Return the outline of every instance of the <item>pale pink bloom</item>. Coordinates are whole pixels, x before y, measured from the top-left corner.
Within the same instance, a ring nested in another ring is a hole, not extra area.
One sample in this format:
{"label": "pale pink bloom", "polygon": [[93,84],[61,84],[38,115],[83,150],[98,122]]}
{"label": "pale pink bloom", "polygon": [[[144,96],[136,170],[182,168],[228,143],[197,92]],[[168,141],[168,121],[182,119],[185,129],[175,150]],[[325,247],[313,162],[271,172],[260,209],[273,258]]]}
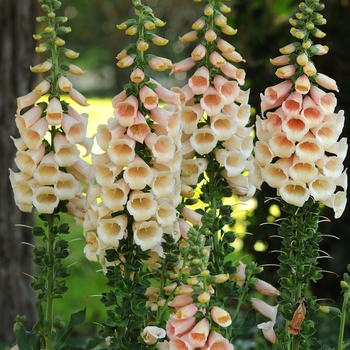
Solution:
{"label": "pale pink bloom", "polygon": [[86,72],[84,71],[79,67],[73,64],[69,64],[69,68],[68,72],[72,74],[77,75],[79,76],[84,74]]}
{"label": "pale pink bloom", "polygon": [[194,41],[198,39],[197,32],[196,30],[192,31],[191,31],[185,34],[181,37],[179,37],[179,39],[180,41],[185,43],[186,42],[190,42]]}
{"label": "pale pink bloom", "polygon": [[125,183],[124,179],[119,179],[116,183],[112,183],[108,186],[103,186],[102,189],[101,199],[106,207],[115,212],[126,209],[124,207],[128,200],[129,186]]}
{"label": "pale pink bloom", "polygon": [[134,62],[135,61],[134,58],[128,55],[126,55],[126,56],[122,58],[117,62],[117,66],[120,68],[126,68],[131,66]]}
{"label": "pale pink bloom", "polygon": [[223,97],[226,105],[229,104],[233,103],[236,98],[238,95],[240,90],[237,82],[235,81],[230,81],[220,75],[215,75],[213,83],[214,83],[214,87]]}
{"label": "pale pink bloom", "polygon": [[214,67],[220,68],[226,64],[226,61],[218,52],[214,51],[209,55],[209,59],[211,63]]}
{"label": "pale pink bloom", "polygon": [[181,105],[180,94],[178,93],[165,88],[161,85],[158,83],[154,81],[151,82],[155,82],[157,85],[157,87],[155,89],[156,94],[158,95],[159,99],[166,103],[180,107]]}
{"label": "pale pink bloom", "polygon": [[228,62],[225,63],[227,64],[220,66],[220,70],[228,77],[234,79],[235,79],[238,81],[239,85],[244,85],[245,81],[245,72],[243,69],[239,69],[235,67],[235,66]]}
{"label": "pale pink bloom", "polygon": [[[286,117],[283,112],[281,113],[280,109],[279,109],[274,112],[267,112],[266,117],[267,115],[266,123],[265,121],[267,131],[269,132],[268,138],[273,134],[277,132],[281,132],[282,130],[282,124]],[[261,140],[263,139],[259,137],[260,141]]]}
{"label": "pale pink bloom", "polygon": [[[104,124],[99,124],[97,128],[97,132],[95,136],[96,137],[96,141],[98,145],[103,151],[107,151],[107,150],[112,139],[112,134],[108,125]],[[114,128],[116,135],[113,139],[117,139],[124,135],[126,128],[122,126],[117,122],[115,122],[119,125]]]}
{"label": "pale pink bloom", "polygon": [[30,70],[35,73],[43,73],[48,71],[52,68],[53,64],[52,63],[48,61],[45,61],[43,62],[32,67],[33,66],[30,66]]}
{"label": "pale pink bloom", "polygon": [[192,60],[198,61],[202,60],[205,56],[207,51],[204,45],[202,44],[200,44],[192,51],[191,56],[194,59]]}
{"label": "pale pink bloom", "polygon": [[42,143],[37,151],[30,150],[24,151],[18,151],[14,160],[16,165],[21,172],[28,174],[32,176],[37,166],[37,165],[41,160],[45,154],[45,145],[43,144]]}
{"label": "pale pink bloom", "polygon": [[241,55],[236,51],[231,51],[233,52],[225,53],[225,52],[221,55],[225,58],[233,62],[245,62],[245,61]]}
{"label": "pale pink bloom", "polygon": [[168,304],[170,307],[179,308],[180,308],[193,303],[193,298],[191,294],[193,293],[189,294],[181,294],[174,297]]}
{"label": "pale pink bloom", "polygon": [[323,121],[324,117],[324,113],[322,109],[317,105],[315,103],[311,97],[309,96],[305,96],[303,101],[303,105],[301,113],[306,119],[309,128],[313,128],[320,124]]}
{"label": "pale pink bloom", "polygon": [[121,125],[127,127],[133,124],[138,112],[138,101],[136,97],[132,95],[128,96],[125,100],[121,102],[117,102],[115,105],[114,115],[120,124]]}
{"label": "pale pink bloom", "polygon": [[302,108],[303,104],[303,95],[296,91],[293,91],[282,104],[282,109],[284,113],[288,116],[292,114],[299,114]]}
{"label": "pale pink bloom", "polygon": [[161,171],[156,174],[153,179],[152,184],[151,182],[152,191],[156,199],[165,198],[170,196],[173,194],[173,190],[175,186],[175,179],[173,173],[170,171]]}
{"label": "pale pink bloom", "polygon": [[144,106],[146,109],[151,110],[158,106],[158,95],[150,88],[146,85],[144,85],[139,91],[139,95],[140,99],[144,105]]}
{"label": "pale pink bloom", "polygon": [[220,113],[225,104],[225,102],[223,98],[213,87],[209,87],[206,92],[201,99],[200,102],[201,107],[203,108],[208,115],[208,116],[212,116],[217,114]]}
{"label": "pale pink bloom", "polygon": [[246,264],[245,264],[240,261],[239,262],[239,266],[238,264],[236,273],[230,276],[230,280],[234,281],[235,282],[241,287],[243,287],[245,283],[246,279],[245,268],[246,270]]}
{"label": "pale pink bloom", "polygon": [[217,34],[211,29],[207,29],[204,35],[204,37],[206,41],[211,42],[215,40],[216,40],[217,36]]}
{"label": "pale pink bloom", "polygon": [[[32,212],[33,190],[32,182],[35,181],[30,175],[21,173],[15,173],[9,168],[10,176],[10,180],[14,195],[15,203],[19,207],[21,211],[28,212]],[[23,174],[24,176],[19,177]]]}
{"label": "pale pink bloom", "polygon": [[279,66],[284,66],[289,64],[290,62],[290,56],[288,55],[282,55],[269,60],[272,65]]}
{"label": "pale pink bloom", "polygon": [[323,121],[326,123],[334,123],[336,126],[340,134],[344,128],[345,120],[344,110],[341,110],[337,113],[332,113],[325,115]]}
{"label": "pale pink bloom", "polygon": [[54,154],[55,153],[51,152],[47,154],[46,154],[42,159],[36,170],[34,171],[33,176],[37,182],[41,185],[50,185],[54,184],[57,180],[59,176],[60,171],[59,170],[58,164],[56,162],[54,158]]}
{"label": "pale pink bloom", "polygon": [[229,341],[220,334],[214,331],[212,331],[209,336],[208,338],[207,347],[203,349],[210,350],[234,350],[234,346],[233,345],[229,343]]}
{"label": "pale pink bloom", "polygon": [[36,151],[40,150],[39,149],[42,144],[43,138],[47,132],[48,124],[47,120],[45,118],[41,118],[29,128],[26,128],[22,130],[22,135],[21,135],[24,142],[30,150]]}
{"label": "pale pink bloom", "polygon": [[276,320],[278,305],[272,306],[261,300],[257,298],[251,298],[252,307],[261,314],[270,319],[271,321],[275,322]]}
{"label": "pale pink bloom", "polygon": [[280,292],[273,286],[269,283],[263,280],[259,279],[256,280],[255,286],[256,290],[260,292],[261,294],[269,296],[276,296],[280,295]]}
{"label": "pale pink bloom", "polygon": [[174,315],[171,316],[171,320],[180,320],[187,319],[196,315],[198,308],[193,302],[192,304],[186,305],[182,307],[177,309]]}
{"label": "pale pink bloom", "polygon": [[318,171],[314,164],[315,163],[306,162],[298,160],[298,161],[294,163],[292,167],[289,169],[289,173],[291,177],[294,181],[301,181],[305,183],[309,183],[310,182],[318,175]]}
{"label": "pale pink bloom", "polygon": [[[85,113],[81,113],[83,114],[78,113],[75,109],[70,106],[68,106],[68,115],[69,115],[78,122],[83,123],[81,124],[87,125],[88,121],[88,115]],[[111,118],[112,120],[114,119],[112,118]]]}
{"label": "pale pink bloom", "polygon": [[[193,293],[194,291],[193,286],[187,284],[185,285],[181,285],[176,288],[176,293],[180,295],[188,295]],[[186,222],[188,230],[190,228],[190,224],[189,226]],[[184,222],[183,219],[182,221]]]}
{"label": "pale pink bloom", "polygon": [[289,140],[284,132],[278,132],[274,134],[273,134],[270,140],[269,141],[269,146],[275,156],[283,158],[287,158],[291,156],[294,153],[295,149],[295,143]]}
{"label": "pale pink bloom", "polygon": [[181,122],[182,129],[185,134],[191,134],[197,129],[197,125],[204,112],[200,105],[197,104],[193,106],[187,106],[183,107],[180,113],[180,124]]}
{"label": "pale pink bloom", "polygon": [[22,115],[16,115],[16,123],[19,130],[21,133],[21,130],[25,128],[29,128],[39,120],[43,111],[41,107],[39,106],[35,106]]}
{"label": "pale pink bloom", "polygon": [[145,251],[156,247],[161,241],[163,232],[156,221],[149,221],[143,222],[134,222],[133,226],[134,236],[135,243],[140,246],[141,250]]}
{"label": "pale pink bloom", "polygon": [[73,166],[67,167],[68,172],[72,174],[78,181],[80,181],[85,184],[88,182],[88,178],[90,178],[90,173],[91,165],[84,160],[80,158],[72,165]]}
{"label": "pale pink bloom", "polygon": [[37,85],[34,89],[34,91],[36,94],[43,95],[47,93],[50,89],[51,85],[47,80],[43,80],[42,82]]}
{"label": "pale pink bloom", "polygon": [[132,139],[126,136],[127,137],[113,139],[110,143],[108,150],[107,148],[107,153],[109,157],[112,162],[119,166],[126,166],[134,159],[135,155],[135,140]]}
{"label": "pale pink bloom", "polygon": [[144,116],[138,110],[136,117],[133,122],[133,124],[128,127],[127,131],[127,135],[131,138],[135,140],[140,143],[144,142],[146,136],[150,133],[150,129]]}
{"label": "pale pink bloom", "polygon": [[275,188],[280,188],[280,187],[284,181],[288,180],[288,172],[280,165],[276,163],[272,164],[267,164],[265,168],[263,169],[262,170],[262,176],[264,180],[270,187]]}
{"label": "pale pink bloom", "polygon": [[229,53],[234,51],[235,49],[235,47],[231,45],[231,44],[226,41],[222,39],[219,39],[217,43],[217,46],[221,52],[225,53]]}
{"label": "pale pink bloom", "polygon": [[132,72],[130,76],[130,80],[135,83],[137,84],[142,82],[144,80],[145,76],[144,72],[139,68],[135,68]]}
{"label": "pale pink bloom", "polygon": [[338,191],[337,193],[333,194],[328,198],[325,200],[321,200],[322,203],[331,208],[334,210],[335,216],[336,219],[340,217],[343,213],[345,209],[347,201],[347,196],[345,191]]}
{"label": "pale pink bloom", "polygon": [[303,74],[297,78],[294,84],[295,90],[303,95],[306,95],[310,90],[311,84],[309,79],[307,75]]}
{"label": "pale pink bloom", "polygon": [[170,74],[177,73],[181,73],[186,72],[196,65],[196,61],[191,57],[189,57],[175,64],[174,65],[172,69]]}
{"label": "pale pink bloom", "polygon": [[327,93],[322,90],[316,86],[312,86],[310,90],[310,93],[311,97],[315,103],[321,107],[325,114],[332,113],[333,113],[337,103],[337,100],[334,94],[335,93]]}
{"label": "pale pink bloom", "polygon": [[322,175],[318,175],[309,185],[310,194],[316,201],[319,200],[327,200],[335,191],[336,187],[334,179],[331,177]]}
{"label": "pale pink bloom", "polygon": [[181,164],[181,181],[186,184],[191,186],[197,184],[199,176],[206,170],[208,163],[207,159],[201,158],[198,158],[194,159],[184,159]]}
{"label": "pale pink bloom", "polygon": [[100,240],[109,247],[118,248],[119,244],[119,241],[123,238],[126,233],[127,226],[128,222],[126,215],[119,215],[112,218],[106,219],[100,219],[98,222],[97,233]]}
{"label": "pale pink bloom", "polygon": [[150,111],[150,115],[151,119],[157,123],[164,128],[166,128],[166,126],[171,117],[171,113],[164,108],[157,107]]}
{"label": "pale pink bloom", "polygon": [[165,338],[166,334],[166,332],[164,329],[154,326],[149,326],[145,327],[141,334],[141,336],[145,343],[150,345],[154,344],[159,340],[157,339]]}
{"label": "pale pink bloom", "polygon": [[191,345],[195,347],[196,348],[205,346],[208,336],[210,329],[209,321],[205,318],[201,319],[188,334],[188,339]]}
{"label": "pale pink bloom", "polygon": [[114,108],[116,108],[116,105],[120,102],[124,102],[127,97],[125,89],[124,91],[123,89],[120,93],[113,97],[112,102],[113,109]]}
{"label": "pale pink bloom", "polygon": [[262,141],[257,141],[254,148],[255,155],[255,159],[259,162],[260,165],[264,167],[271,163],[272,160],[274,156],[267,143]]}
{"label": "pale pink bloom", "polygon": [[86,136],[87,125],[83,122],[79,122],[68,114],[63,114],[62,124],[62,128],[64,131],[66,135],[66,137],[68,141],[74,144],[83,142]]}
{"label": "pale pink bloom", "polygon": [[303,66],[303,72],[308,76],[314,76],[317,72],[317,71],[314,65],[311,61],[308,61],[306,65]]}
{"label": "pale pink bloom", "polygon": [[282,199],[288,203],[299,207],[302,207],[307,200],[309,199],[310,193],[309,189],[307,188],[305,183],[301,181],[297,181],[287,180],[282,183],[280,189],[279,187],[279,192],[281,196]]}
{"label": "pale pink bloom", "polygon": [[318,127],[311,129],[312,133],[314,134],[316,139],[320,141],[324,149],[327,149],[331,147],[337,140],[340,134],[340,131],[337,126],[333,123],[327,122],[328,123],[323,123],[318,126]]}
{"label": "pale pink bloom", "polygon": [[216,306],[213,306],[210,311],[211,315],[213,321],[222,327],[228,327],[232,322],[230,315],[227,311],[223,309]]}
{"label": "pale pink bloom", "polygon": [[86,99],[80,92],[73,88],[69,91],[69,95],[71,99],[77,103],[82,106],[89,106],[89,105]]}
{"label": "pale pink bloom", "polygon": [[191,77],[188,82],[188,83],[194,94],[199,95],[204,94],[207,90],[209,86],[209,71],[207,67],[203,66],[199,67],[196,71]]}
{"label": "pale pink bloom", "polygon": [[59,202],[59,198],[54,188],[50,186],[40,186],[35,189],[33,195],[33,205],[39,213],[44,214],[52,214],[56,208]]}
{"label": "pale pink bloom", "polygon": [[276,342],[277,338],[273,328],[275,323],[273,321],[269,321],[257,325],[257,328],[261,329],[266,340],[273,344]]}
{"label": "pale pink bloom", "polygon": [[266,102],[268,105],[272,105],[278,100],[282,99],[284,100],[285,98],[289,93],[291,89],[293,84],[290,80],[286,80],[281,83],[278,84],[267,88],[265,90],[264,97],[265,95]]}
{"label": "pale pink bloom", "polygon": [[307,134],[309,130],[308,125],[306,118],[301,115],[289,115],[282,123],[282,130],[284,131],[286,136],[288,140],[293,141],[299,141]]}
{"label": "pale pink bloom", "polygon": [[173,67],[171,61],[162,57],[158,57],[154,58],[151,58],[148,62],[149,67],[154,70],[157,71],[164,71]]}
{"label": "pale pink bloom", "polygon": [[60,125],[62,121],[63,115],[62,106],[60,101],[55,97],[53,97],[50,101],[47,108],[47,113],[46,118],[49,124],[55,126]]}
{"label": "pale pink bloom", "polygon": [[188,340],[188,336],[186,333],[186,335],[180,338],[175,336],[169,342],[169,350],[194,350],[195,348],[191,345],[189,344]]}
{"label": "pale pink bloom", "polygon": [[225,168],[227,172],[227,176],[230,177],[235,176],[239,174],[245,169],[246,165],[246,160],[239,151],[236,150],[228,151],[224,149],[219,149],[215,151],[215,156],[218,162],[224,165]]}
{"label": "pale pink bloom", "polygon": [[202,226],[202,220],[201,222],[202,216],[202,215],[187,207],[184,207],[181,212],[183,218],[193,224],[195,223],[199,225],[200,226]]}
{"label": "pale pink bloom", "polygon": [[296,50],[296,46],[292,43],[290,44],[289,44],[279,49],[280,52],[285,55],[289,55],[295,51]]}
{"label": "pale pink bloom", "polygon": [[221,113],[211,118],[210,119],[210,126],[219,141],[227,140],[228,139],[234,135],[236,131],[238,126],[237,121],[233,116]]}
{"label": "pale pink bloom", "polygon": [[69,92],[72,88],[73,86],[71,82],[68,78],[64,76],[60,76],[58,79],[58,86],[61,91],[65,92]]}
{"label": "pale pink bloom", "polygon": [[175,147],[174,140],[170,136],[162,135],[158,136],[158,137],[151,133],[146,136],[145,142],[149,149],[151,149],[153,155],[157,164],[162,164],[167,165],[168,162],[173,159],[175,151]]}
{"label": "pale pink bloom", "polygon": [[273,103],[269,103],[271,102],[262,94],[260,94],[261,102],[260,106],[261,110],[261,113],[264,114],[266,110],[268,110],[276,108],[281,106],[285,99],[285,97],[276,99]]}
{"label": "pale pink bloom", "polygon": [[170,350],[169,343],[166,339],[164,342],[158,342],[156,345],[156,349],[159,350]]}
{"label": "pale pink bloom", "polygon": [[55,160],[60,167],[64,167],[73,165],[78,159],[79,157],[79,150],[78,150],[76,145],[71,143],[67,140],[65,136],[59,133],[56,133],[56,134],[53,141],[55,152],[54,156]]}
{"label": "pale pink bloom", "polygon": [[173,203],[171,199],[165,198],[158,200],[158,207],[157,207],[155,215],[160,226],[164,228],[169,227],[173,225],[176,219],[176,210]]}
{"label": "pale pink bloom", "polygon": [[296,69],[294,65],[286,65],[288,66],[281,67],[277,69],[275,73],[278,78],[283,79],[287,79],[291,77],[296,71]]}
{"label": "pale pink bloom", "polygon": [[213,131],[209,126],[205,126],[200,129],[195,130],[190,138],[190,141],[191,145],[196,152],[202,155],[210,153],[215,147],[216,146],[218,141],[217,137]]}
{"label": "pale pink bloom", "polygon": [[123,176],[126,182],[132,190],[141,190],[151,183],[153,176],[151,169],[139,156],[135,156],[134,160],[128,165],[124,172]]}
{"label": "pale pink bloom", "polygon": [[127,203],[127,209],[129,214],[133,216],[135,221],[145,221],[149,219],[156,213],[157,207],[157,202],[154,198],[153,193],[145,193],[141,191],[137,190],[136,191],[132,191],[130,195],[129,194],[129,199]]}
{"label": "pale pink bloom", "polygon": [[318,73],[315,79],[316,83],[329,90],[334,90],[338,92],[339,92],[339,90],[338,88],[335,80],[322,73]]}
{"label": "pale pink bloom", "polygon": [[60,200],[70,200],[74,198],[79,192],[80,190],[80,186],[79,182],[75,180],[74,176],[71,174],[60,171],[58,178],[56,180],[54,187],[58,196]]}

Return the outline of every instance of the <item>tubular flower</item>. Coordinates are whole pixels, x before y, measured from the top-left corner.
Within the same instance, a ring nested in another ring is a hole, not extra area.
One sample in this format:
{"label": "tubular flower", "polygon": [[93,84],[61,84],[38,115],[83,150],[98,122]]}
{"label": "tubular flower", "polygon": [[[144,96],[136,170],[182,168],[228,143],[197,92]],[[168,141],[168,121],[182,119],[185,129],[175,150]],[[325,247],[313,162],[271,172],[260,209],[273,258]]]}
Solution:
{"label": "tubular flower", "polygon": [[[323,89],[338,91],[337,83],[326,75],[318,72],[311,59],[313,55],[322,55],[327,53],[328,49],[320,45],[314,45],[308,36],[304,35],[308,30],[320,37],[311,25],[306,25],[305,30],[293,28],[292,35],[303,40],[303,44],[297,43],[290,44],[280,49],[282,56],[277,57],[270,62],[275,65],[284,65],[275,73],[284,81],[272,87],[267,88],[261,98],[261,111],[264,116],[257,119],[258,141],[255,146],[255,151],[258,173],[262,175],[260,179],[275,188],[285,202],[301,207],[311,197],[315,200],[333,208],[337,219],[342,213],[342,206],[336,206],[332,198],[345,191],[344,183],[338,180],[340,176],[346,176],[343,165],[344,155],[333,161],[337,156],[338,140],[343,128],[343,110],[335,114],[336,100],[334,93],[324,91]],[[296,20],[290,20],[293,25],[302,25]],[[343,143],[347,145],[345,138]]]}

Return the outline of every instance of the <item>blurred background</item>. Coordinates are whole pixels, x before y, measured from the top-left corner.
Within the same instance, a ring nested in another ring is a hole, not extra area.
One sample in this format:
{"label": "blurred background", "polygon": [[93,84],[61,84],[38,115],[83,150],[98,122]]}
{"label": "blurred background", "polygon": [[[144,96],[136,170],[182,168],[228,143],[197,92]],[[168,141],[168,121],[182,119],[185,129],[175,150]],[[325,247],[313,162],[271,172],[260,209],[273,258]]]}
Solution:
{"label": "blurred background", "polygon": [[[0,191],[0,347],[13,341],[12,327],[16,314],[26,314],[28,327],[36,320],[32,293],[28,286],[31,280],[20,272],[32,274],[31,261],[31,248],[19,242],[32,242],[30,230],[14,226],[18,223],[30,224],[36,219],[31,215],[23,215],[14,205],[12,192],[8,179],[8,168],[14,168],[13,160],[16,152],[8,135],[17,137],[14,121],[14,113],[16,109],[16,97],[27,94],[36,85],[38,77],[29,71],[28,67],[44,60],[34,52],[35,43],[31,35],[38,31],[35,17],[41,15],[40,8],[35,0],[0,0],[0,75],[3,84],[0,90],[0,116],[2,124],[0,139],[1,182]],[[98,101],[95,108],[89,111],[91,124],[96,125],[112,115],[110,99],[121,91],[128,78],[128,69],[123,70],[116,66],[116,55],[133,39],[117,29],[116,25],[134,16],[130,0],[62,0],[61,14],[69,18],[68,24],[73,32],[63,37],[67,47],[81,54],[73,63],[87,71],[85,75],[72,80],[75,88],[94,101]],[[240,66],[246,70],[246,89],[250,88],[251,124],[260,112],[260,95],[267,87],[281,82],[274,74],[276,68],[269,63],[269,59],[280,55],[278,49],[294,41],[289,33],[290,27],[288,20],[297,11],[298,0],[232,0],[225,2],[233,11],[228,15],[230,25],[239,30],[234,37],[225,37],[247,61]],[[335,79],[339,88],[337,111],[341,109],[345,110],[346,123],[342,136],[350,138],[350,52],[350,0],[323,0],[327,8],[322,12],[328,23],[320,29],[326,32],[327,37],[313,41],[330,47],[329,54],[314,59],[317,70]],[[244,216],[236,216],[244,222],[237,222],[238,230],[253,234],[239,234],[237,241],[237,256],[245,256],[262,264],[277,264],[277,254],[270,252],[279,248],[280,240],[269,238],[278,231],[274,225],[260,225],[265,222],[271,222],[281,214],[275,201],[265,202],[266,197],[274,196],[275,192],[264,186],[256,195]],[[339,303],[341,299],[339,282],[350,260],[350,211],[348,206],[341,218],[335,220],[331,209],[325,208],[322,213],[332,221],[320,224],[320,231],[326,235],[336,235],[340,240],[325,236],[320,248],[327,252],[331,258],[319,260],[319,265],[326,271],[323,279],[311,287],[313,294],[320,298],[330,299],[328,304]],[[149,51],[177,62],[189,56],[196,43],[183,44],[177,38],[191,30],[192,23],[202,15],[203,4],[185,0],[144,0],[153,10],[155,15],[167,23],[165,27],[157,29],[156,33],[170,40],[164,47],[152,46]],[[71,267],[72,276],[81,276],[81,282],[68,281],[70,289],[63,302],[56,304],[58,308],[87,307],[89,326],[80,332],[93,332],[96,327],[91,321],[100,322],[104,321],[104,311],[98,297],[91,297],[95,293],[101,293],[101,285],[105,284],[103,276],[95,272],[100,266],[85,261],[82,252],[84,245],[80,228],[74,228],[72,234],[78,239],[71,244],[72,264],[78,260],[82,262]],[[152,72],[152,76],[166,87],[183,86],[186,82],[186,74],[169,76],[167,72],[156,74]],[[276,267],[271,266],[266,268],[260,277],[276,285],[277,281]],[[349,168],[349,155],[343,166]]]}

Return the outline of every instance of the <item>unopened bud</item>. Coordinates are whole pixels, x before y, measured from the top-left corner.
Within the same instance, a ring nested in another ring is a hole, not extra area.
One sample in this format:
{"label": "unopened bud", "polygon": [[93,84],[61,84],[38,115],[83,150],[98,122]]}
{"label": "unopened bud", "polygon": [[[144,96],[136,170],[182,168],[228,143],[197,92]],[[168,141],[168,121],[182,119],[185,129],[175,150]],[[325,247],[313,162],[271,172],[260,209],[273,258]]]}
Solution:
{"label": "unopened bud", "polygon": [[65,42],[64,40],[60,38],[56,38],[55,43],[57,46],[62,46],[66,43]]}
{"label": "unopened bud", "polygon": [[155,26],[158,27],[162,27],[167,23],[158,18],[156,18],[154,22]]}
{"label": "unopened bud", "polygon": [[148,20],[146,20],[144,24],[145,29],[150,30],[154,29],[156,27],[154,23],[152,21]]}
{"label": "unopened bud", "polygon": [[219,10],[223,13],[227,13],[231,12],[231,8],[223,4],[221,4],[221,7],[220,5]]}
{"label": "unopened bud", "polygon": [[130,26],[129,28],[125,30],[125,34],[129,35],[131,36],[136,34],[137,32],[137,28],[134,26]]}
{"label": "unopened bud", "polygon": [[204,292],[198,296],[198,301],[202,303],[208,303],[210,300],[210,294],[208,292]]}
{"label": "unopened bud", "polygon": [[212,6],[208,4],[204,9],[204,13],[206,16],[210,16],[213,15],[214,11],[214,10]]}

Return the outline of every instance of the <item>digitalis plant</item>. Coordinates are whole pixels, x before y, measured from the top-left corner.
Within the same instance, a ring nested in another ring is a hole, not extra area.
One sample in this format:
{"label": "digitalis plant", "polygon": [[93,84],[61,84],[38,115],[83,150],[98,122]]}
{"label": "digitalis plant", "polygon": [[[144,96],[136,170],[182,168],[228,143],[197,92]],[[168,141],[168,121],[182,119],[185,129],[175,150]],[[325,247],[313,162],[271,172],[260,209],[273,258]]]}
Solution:
{"label": "digitalis plant", "polygon": [[33,247],[34,263],[38,266],[40,275],[33,277],[32,287],[37,293],[37,304],[38,320],[31,331],[26,331],[19,321],[14,328],[18,332],[17,343],[20,348],[49,349],[63,347],[73,326],[84,321],[85,310],[72,315],[70,322],[66,326],[55,313],[54,299],[59,298],[67,291],[66,278],[70,275],[67,267],[61,261],[69,255],[68,242],[62,238],[62,234],[69,234],[69,225],[60,221],[62,212],[76,217],[77,223],[81,223],[85,213],[84,189],[89,171],[89,165],[81,159],[77,144],[82,145],[89,154],[93,141],[86,137],[87,117],[78,113],[64,98],[67,93],[72,100],[83,106],[87,105],[85,98],[73,86],[66,76],[66,72],[79,75],[84,73],[80,68],[65,61],[66,58],[76,58],[79,54],[64,47],[65,43],[60,36],[68,33],[72,30],[65,25],[67,18],[55,14],[62,4],[55,0],[39,0],[41,6],[46,15],[36,18],[44,30],[33,37],[41,43],[35,48],[37,52],[46,54],[47,60],[30,68],[32,72],[44,74],[45,78],[28,94],[18,98],[18,107],[16,113],[16,122],[20,135],[20,139],[13,139],[17,150],[15,162],[20,172],[9,171],[16,204],[22,211],[31,212],[34,206],[44,227],[33,227],[33,233],[38,243]]}

